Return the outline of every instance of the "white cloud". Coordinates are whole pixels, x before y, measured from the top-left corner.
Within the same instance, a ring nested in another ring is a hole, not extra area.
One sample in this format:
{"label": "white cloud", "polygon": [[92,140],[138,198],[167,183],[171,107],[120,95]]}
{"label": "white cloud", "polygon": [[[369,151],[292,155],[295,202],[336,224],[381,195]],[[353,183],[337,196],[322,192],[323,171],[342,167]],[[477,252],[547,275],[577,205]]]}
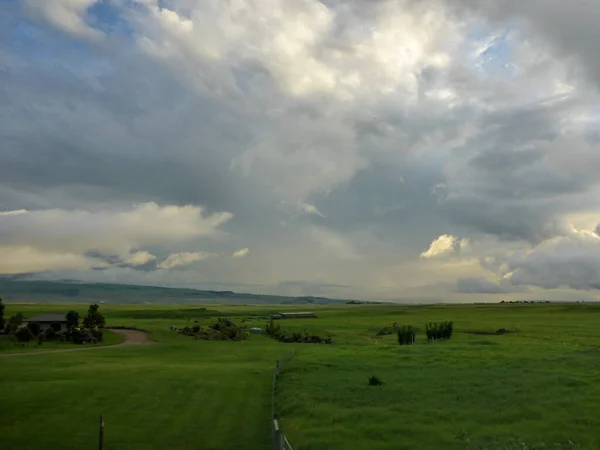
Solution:
{"label": "white cloud", "polygon": [[73,253],[43,250],[28,246],[16,245],[8,245],[2,244],[0,247],[0,273],[7,274],[14,274],[38,272],[49,270],[68,270],[83,271],[88,270],[94,267],[104,267],[106,264],[99,260],[82,255]]}
{"label": "white cloud", "polygon": [[326,217],[317,209],[317,207],[311,204],[307,203],[302,203],[301,202],[300,207],[302,211],[308,214],[313,214],[318,215],[322,217]]}
{"label": "white cloud", "polygon": [[143,265],[149,262],[156,260],[156,256],[153,255],[146,251],[138,251],[127,256],[123,261],[124,263],[129,265],[136,266]]}
{"label": "white cloud", "polygon": [[562,287],[569,287],[575,289],[600,289],[600,236],[593,231],[577,230],[569,236],[557,236],[543,242],[526,252],[517,252],[510,257],[502,267],[504,279],[516,285],[531,285],[551,289]]}
{"label": "white cloud", "polygon": [[232,256],[234,257],[232,258],[240,258],[244,257],[250,253],[248,252],[250,252],[248,248],[243,248],[234,252]]}
{"label": "white cloud", "polygon": [[469,241],[465,239],[461,239],[451,235],[445,234],[446,235],[441,235],[432,242],[427,250],[421,253],[421,258],[438,258],[455,254],[462,249],[464,250],[469,244]]}
{"label": "white cloud", "polygon": [[[198,238],[219,236],[218,227],[230,219],[232,214],[223,212],[207,216],[201,207],[193,206],[160,206],[155,203],[144,203],[129,209],[111,209],[92,211],[55,209],[30,211],[18,214],[4,214],[0,216],[0,246],[8,245],[33,249],[41,254],[78,255],[83,259],[89,252],[97,252],[109,256],[118,255],[123,262],[135,265],[142,265],[156,258],[146,251],[130,252],[149,246],[160,246],[167,247]],[[6,261],[4,265],[10,265],[10,261]],[[10,269],[11,273],[17,269]]]}
{"label": "white cloud", "polygon": [[87,10],[99,0],[23,0],[25,6],[30,15],[35,18],[46,22],[60,30],[75,37],[94,41],[98,41],[105,37],[103,33],[91,27],[86,21],[85,17]]}
{"label": "white cloud", "polygon": [[203,260],[211,256],[210,254],[202,252],[182,252],[180,253],[175,253],[168,256],[165,260],[158,263],[156,268],[163,269],[172,269],[181,266],[190,264],[199,261]]}
{"label": "white cloud", "polygon": [[27,212],[27,210],[23,209],[19,210],[5,211],[0,212],[0,216],[13,216],[17,215],[26,214]]}

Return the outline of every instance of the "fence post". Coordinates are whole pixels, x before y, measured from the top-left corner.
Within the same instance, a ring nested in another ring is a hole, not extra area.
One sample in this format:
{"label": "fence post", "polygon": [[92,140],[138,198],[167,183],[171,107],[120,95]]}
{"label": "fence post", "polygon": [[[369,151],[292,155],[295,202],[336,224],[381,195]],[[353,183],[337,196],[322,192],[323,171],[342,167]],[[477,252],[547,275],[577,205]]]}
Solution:
{"label": "fence post", "polygon": [[279,428],[278,423],[276,419],[273,419],[273,450],[282,450],[283,448],[283,442],[281,430]]}
{"label": "fence post", "polygon": [[103,450],[104,425],[103,416],[101,413],[100,417],[99,432],[99,450]]}

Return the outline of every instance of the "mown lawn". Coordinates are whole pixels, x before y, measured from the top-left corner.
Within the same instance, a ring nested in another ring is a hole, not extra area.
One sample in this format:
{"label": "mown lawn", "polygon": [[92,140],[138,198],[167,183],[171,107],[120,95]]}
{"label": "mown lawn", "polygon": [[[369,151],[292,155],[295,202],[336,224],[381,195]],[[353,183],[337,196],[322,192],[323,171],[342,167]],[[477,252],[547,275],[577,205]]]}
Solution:
{"label": "mown lawn", "polygon": [[[90,351],[0,358],[0,404],[5,405],[0,416],[0,448],[35,449],[39,448],[72,449],[97,448],[99,415],[103,413],[105,421],[105,449],[121,449],[270,449],[270,385],[274,363],[287,348],[263,335],[241,342],[213,342],[199,341],[167,331],[170,324],[184,326],[188,318],[170,319],[120,317],[119,313],[133,308],[101,307],[107,318],[107,325],[129,325],[149,330],[156,343]],[[87,305],[23,305],[7,304],[7,314],[11,315],[18,311],[35,313],[58,311],[73,308],[84,312]]]}
{"label": "mown lawn", "polygon": [[[277,394],[277,407],[283,429],[295,449],[525,449],[507,444],[511,439],[529,444],[547,443],[549,448],[600,449],[600,419],[596,411],[600,401],[600,305],[571,305],[347,306],[314,307],[319,318],[280,321],[283,329],[333,335],[334,345],[284,344],[256,334],[242,342],[202,342],[167,331],[170,325],[205,324],[221,313],[252,326],[264,326],[268,314],[294,307],[236,306],[185,307],[139,306],[101,306],[109,325],[127,325],[149,330],[154,344],[91,351],[0,358],[0,403],[7,406],[0,415],[1,448],[95,449],[99,413],[105,414],[105,449],[270,449],[270,385],[274,361],[294,348],[297,356],[283,370]],[[395,323],[419,327],[415,346],[399,347],[392,336],[376,337],[377,328]],[[455,332],[452,341],[426,344],[422,330],[427,321],[454,320]],[[26,315],[74,308],[83,314],[88,305],[61,305],[7,304],[7,316],[21,310]],[[467,331],[495,331],[501,327],[514,332],[503,335],[471,335]],[[386,383],[382,386],[368,386],[368,376],[377,375]]]}

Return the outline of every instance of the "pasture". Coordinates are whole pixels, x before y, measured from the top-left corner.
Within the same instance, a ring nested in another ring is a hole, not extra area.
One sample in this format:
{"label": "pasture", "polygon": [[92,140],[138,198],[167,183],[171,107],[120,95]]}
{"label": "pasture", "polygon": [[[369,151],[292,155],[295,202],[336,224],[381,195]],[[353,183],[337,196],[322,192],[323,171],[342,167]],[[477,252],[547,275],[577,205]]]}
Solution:
{"label": "pasture", "polygon": [[[100,306],[109,326],[133,326],[150,331],[151,344],[77,352],[0,358],[0,405],[0,433],[3,448],[45,448],[68,449],[97,448],[98,415],[105,414],[105,449],[270,449],[270,386],[274,362],[294,348],[297,355],[281,373],[275,402],[283,430],[295,450],[320,449],[590,449],[600,448],[600,418],[596,412],[600,399],[600,305],[578,304],[499,304],[441,306],[361,305],[314,306],[318,319],[293,319],[280,321],[282,329],[331,335],[335,344],[283,344],[263,335],[251,335],[246,341],[202,341],[168,331],[170,325],[181,327],[196,321],[205,325],[221,314],[249,326],[265,326],[269,315],[278,311],[307,310],[306,306],[158,306],[154,305]],[[75,309],[85,313],[86,305],[21,304],[7,303],[6,316],[22,311],[26,315]],[[427,344],[423,330],[427,321],[454,321],[454,335],[450,340]],[[398,346],[395,335],[376,336],[379,329],[394,323],[417,327],[416,345]],[[370,386],[367,381],[372,374],[382,379],[383,386]],[[493,334],[502,327],[510,332],[502,335]]]}

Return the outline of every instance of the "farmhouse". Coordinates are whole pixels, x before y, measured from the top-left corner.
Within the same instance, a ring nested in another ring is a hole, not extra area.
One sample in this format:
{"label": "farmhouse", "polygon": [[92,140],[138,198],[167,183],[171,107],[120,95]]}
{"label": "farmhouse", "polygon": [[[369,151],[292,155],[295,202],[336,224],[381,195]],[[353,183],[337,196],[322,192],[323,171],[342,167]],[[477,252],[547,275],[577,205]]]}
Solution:
{"label": "farmhouse", "polygon": [[36,316],[26,319],[25,318],[25,322],[32,323],[36,323],[40,325],[40,329],[43,330],[50,328],[51,324],[55,323],[60,324],[60,331],[65,331],[67,328],[67,322],[65,314],[40,314]]}
{"label": "farmhouse", "polygon": [[273,319],[282,319],[303,318],[317,318],[317,316],[313,313],[315,312],[288,312],[286,313],[280,313],[276,315],[273,316]]}

